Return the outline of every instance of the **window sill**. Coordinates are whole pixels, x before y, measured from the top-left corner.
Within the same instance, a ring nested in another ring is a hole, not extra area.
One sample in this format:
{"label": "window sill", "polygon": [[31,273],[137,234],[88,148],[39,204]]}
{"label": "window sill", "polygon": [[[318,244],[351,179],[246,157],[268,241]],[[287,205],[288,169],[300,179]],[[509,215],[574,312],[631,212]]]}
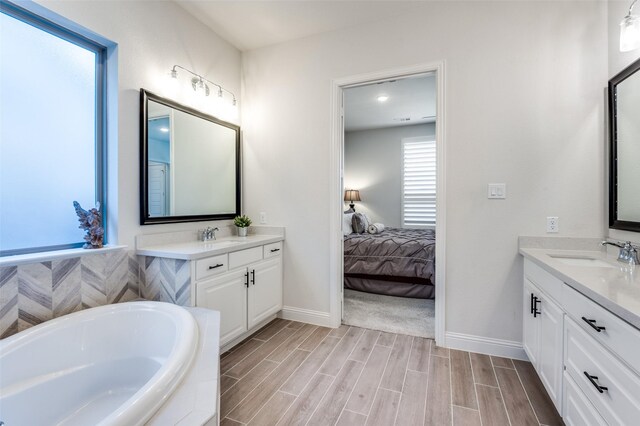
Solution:
{"label": "window sill", "polygon": [[0,267],[13,266],[24,264],[58,260],[96,254],[101,254],[107,252],[119,250],[127,248],[127,245],[107,245],[100,249],[88,249],[78,248],[62,250],[24,254],[2,257],[0,257]]}

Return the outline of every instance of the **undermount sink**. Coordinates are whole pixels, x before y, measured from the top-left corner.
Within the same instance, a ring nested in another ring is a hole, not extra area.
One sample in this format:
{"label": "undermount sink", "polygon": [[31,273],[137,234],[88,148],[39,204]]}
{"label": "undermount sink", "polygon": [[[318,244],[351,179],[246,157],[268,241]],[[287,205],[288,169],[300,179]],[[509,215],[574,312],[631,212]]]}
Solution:
{"label": "undermount sink", "polygon": [[243,243],[246,241],[234,240],[213,240],[209,241],[204,241],[203,243],[206,247],[211,248],[215,248],[229,246]]}
{"label": "undermount sink", "polygon": [[600,267],[606,267],[613,268],[613,265],[610,264],[599,259],[593,258],[586,256],[557,255],[556,255],[549,255],[550,257],[555,259],[565,264],[572,266],[577,266]]}

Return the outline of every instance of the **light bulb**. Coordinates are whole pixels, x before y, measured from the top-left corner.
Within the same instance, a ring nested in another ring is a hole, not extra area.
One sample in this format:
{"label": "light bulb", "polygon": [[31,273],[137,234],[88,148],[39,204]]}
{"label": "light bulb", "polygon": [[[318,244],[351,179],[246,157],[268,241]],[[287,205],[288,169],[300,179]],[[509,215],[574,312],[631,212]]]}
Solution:
{"label": "light bulb", "polygon": [[385,95],[381,95],[377,97],[377,101],[381,103],[382,103],[386,102],[389,98],[389,97]]}
{"label": "light bulb", "polygon": [[624,18],[620,24],[620,52],[626,52],[640,48],[640,16],[629,14]]}

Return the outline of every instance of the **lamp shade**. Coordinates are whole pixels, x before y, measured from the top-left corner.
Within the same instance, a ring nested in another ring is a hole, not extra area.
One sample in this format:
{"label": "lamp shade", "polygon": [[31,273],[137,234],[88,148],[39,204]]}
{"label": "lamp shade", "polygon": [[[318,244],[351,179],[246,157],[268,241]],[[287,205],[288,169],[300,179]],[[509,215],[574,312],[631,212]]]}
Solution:
{"label": "lamp shade", "polygon": [[349,189],[351,190],[345,190],[344,201],[348,201],[350,202],[357,201],[361,201],[359,190],[355,190]]}

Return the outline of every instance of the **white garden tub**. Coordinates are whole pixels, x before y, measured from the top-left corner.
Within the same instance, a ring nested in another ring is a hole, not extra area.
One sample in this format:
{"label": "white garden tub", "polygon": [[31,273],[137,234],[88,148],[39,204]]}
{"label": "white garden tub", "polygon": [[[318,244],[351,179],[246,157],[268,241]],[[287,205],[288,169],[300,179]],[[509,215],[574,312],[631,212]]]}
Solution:
{"label": "white garden tub", "polygon": [[198,326],[192,315],[180,306],[157,302],[132,302],[88,309],[49,321],[0,341],[0,419],[6,426],[39,425],[142,425],[165,403],[190,367],[198,345]]}

